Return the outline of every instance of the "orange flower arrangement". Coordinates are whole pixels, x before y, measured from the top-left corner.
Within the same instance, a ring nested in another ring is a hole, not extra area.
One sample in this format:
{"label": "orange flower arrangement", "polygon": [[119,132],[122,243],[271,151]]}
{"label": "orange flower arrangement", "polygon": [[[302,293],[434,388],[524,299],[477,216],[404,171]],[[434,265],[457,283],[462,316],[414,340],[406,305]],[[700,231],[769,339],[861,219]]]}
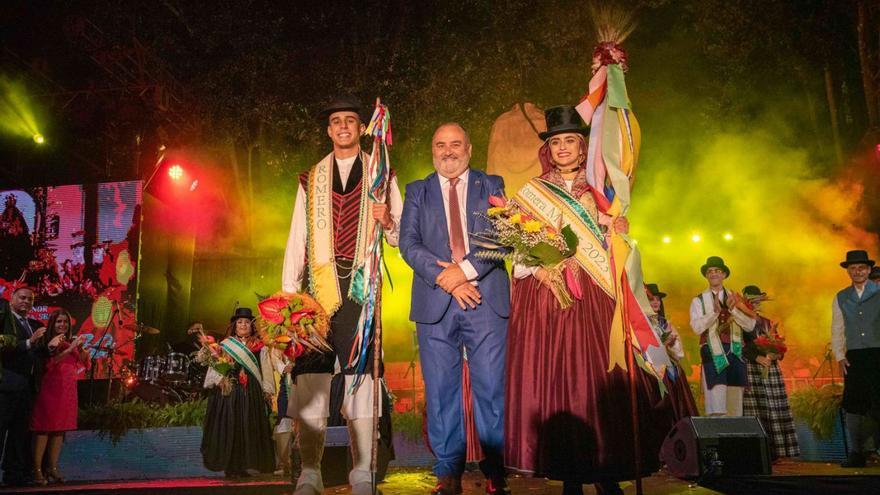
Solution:
{"label": "orange flower arrangement", "polygon": [[303,293],[293,293],[279,292],[258,303],[259,316],[257,320],[257,327],[261,338],[266,345],[282,350],[286,357],[294,360],[305,352],[327,352],[333,350],[327,341],[329,330],[329,317],[321,305],[310,295]]}

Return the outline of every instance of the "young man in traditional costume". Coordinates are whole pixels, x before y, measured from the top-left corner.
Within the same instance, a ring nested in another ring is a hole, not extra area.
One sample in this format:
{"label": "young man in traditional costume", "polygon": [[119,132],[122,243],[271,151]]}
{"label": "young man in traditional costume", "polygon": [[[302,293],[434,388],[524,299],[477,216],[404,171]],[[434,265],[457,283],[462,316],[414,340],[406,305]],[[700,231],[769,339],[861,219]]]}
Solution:
{"label": "young man in traditional costume", "polygon": [[842,406],[846,413],[848,459],[840,465],[844,467],[865,467],[864,445],[871,420],[880,420],[880,336],[880,286],[867,278],[876,261],[869,259],[867,251],[855,250],[847,253],[846,260],[839,264],[847,270],[851,285],[837,293],[832,305],[832,348],[844,379],[844,392]]}
{"label": "young man in traditional costume", "polygon": [[729,277],[730,271],[721,257],[711,256],[701,268],[701,273],[708,280],[709,288],[693,299],[690,308],[690,323],[693,330],[700,338],[700,350],[702,365],[702,385],[705,401],[705,413],[710,416],[742,416],[743,404],[743,390],[747,383],[747,368],[742,353],[743,348],[742,331],[753,332],[756,320],[747,315],[738,305],[743,303],[737,293],[727,290],[723,285],[724,280]]}
{"label": "young man in traditional costume", "polygon": [[285,292],[295,293],[302,290],[307,272],[308,290],[331,316],[331,341],[335,354],[321,355],[317,354],[298,360],[293,372],[294,379],[288,412],[297,422],[302,469],[297,484],[296,495],[314,495],[322,492],[321,463],[330,405],[331,375],[340,372],[345,375],[345,394],[341,411],[348,424],[351,444],[352,464],[349,480],[354,495],[371,494],[371,475],[370,466],[373,430],[373,414],[372,345],[364,357],[367,364],[360,374],[350,365],[362,306],[348,296],[352,278],[366,257],[366,239],[377,222],[381,224],[387,242],[394,247],[398,242],[402,200],[395,175],[390,177],[386,204],[370,201],[367,167],[368,157],[360,148],[359,138],[365,129],[359,102],[348,96],[332,101],[321,114],[334,150],[308,171],[301,174],[282,274],[282,287]]}

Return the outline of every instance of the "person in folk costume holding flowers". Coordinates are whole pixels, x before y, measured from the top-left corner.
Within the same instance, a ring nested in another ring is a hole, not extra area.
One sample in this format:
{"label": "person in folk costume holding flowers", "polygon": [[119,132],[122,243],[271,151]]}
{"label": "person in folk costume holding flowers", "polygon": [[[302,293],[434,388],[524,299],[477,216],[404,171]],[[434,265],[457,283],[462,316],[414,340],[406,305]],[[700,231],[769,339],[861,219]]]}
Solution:
{"label": "person in folk costume holding flowers", "polygon": [[321,464],[331,400],[331,376],[340,371],[345,375],[345,395],[342,402],[342,415],[347,421],[351,441],[352,463],[349,479],[354,495],[372,494],[370,465],[373,433],[373,352],[372,343],[364,357],[366,365],[361,374],[350,364],[357,337],[357,328],[363,306],[349,297],[352,277],[367,255],[366,238],[378,221],[390,246],[397,246],[403,202],[395,174],[390,172],[386,203],[373,202],[369,196],[368,155],[361,150],[359,138],[366,128],[361,115],[361,103],[349,96],[334,99],[321,113],[321,120],[332,143],[332,151],[308,171],[301,174],[283,266],[282,290],[291,294],[307,288],[331,318],[330,327],[331,344],[336,353],[308,353],[297,360],[293,370],[294,383],[287,414],[296,420],[302,468],[297,484],[296,495],[308,495],[322,492]]}
{"label": "person in folk costume holding flowers", "polygon": [[272,473],[275,467],[272,430],[269,418],[275,386],[269,347],[265,347],[258,335],[254,323],[254,317],[251,308],[237,308],[230,320],[226,337],[220,344],[223,353],[231,357],[234,364],[226,375],[221,375],[212,368],[208,370],[205,381],[205,387],[210,389],[203,431],[201,450],[205,467],[213,471],[224,471],[227,478],[248,476],[248,468],[264,473]]}
{"label": "person in folk costume holding flowers", "polygon": [[[567,309],[561,309],[553,279],[560,276],[558,268],[514,266],[508,346],[505,458],[510,468],[564,481],[564,494],[582,493],[582,483],[596,483],[597,493],[622,493],[617,481],[635,478],[633,436],[628,371],[618,366],[609,371],[611,330],[615,307],[612,283],[600,274],[611,272],[604,240],[610,228],[625,233],[629,226],[624,216],[613,220],[603,212],[608,202],[589,185],[585,170],[588,129],[573,106],[559,106],[545,110],[546,130],[539,135],[545,142],[538,152],[543,174],[527,183],[513,199],[533,218],[556,218],[560,226],[570,225],[578,236],[578,254],[564,262],[563,279],[572,279],[581,292]],[[639,366],[635,370],[642,445],[642,474],[658,469],[657,452],[672,421],[668,408],[658,412],[653,406],[662,401],[657,380]],[[553,212],[546,211],[546,205],[567,203],[574,207],[557,206]],[[591,245],[594,256],[580,249]]]}
{"label": "person in folk costume holding flowers", "polygon": [[880,422],[880,285],[868,279],[869,274],[875,263],[864,250],[853,250],[846,253],[846,260],[839,264],[845,268],[852,284],[838,292],[832,304],[831,342],[833,351],[844,379],[844,386],[842,407],[846,413],[847,446],[850,450],[847,460],[840,465],[844,467],[865,467],[866,463],[864,445],[873,422]]}
{"label": "person in folk costume holding flowers", "polygon": [[[743,287],[742,294],[747,301],[746,306],[751,308],[756,322],[753,333],[745,333],[743,355],[746,359],[749,384],[743,395],[743,415],[757,417],[767,431],[771,444],[771,455],[775,458],[795,457],[800,455],[797,435],[779,362],[783,357],[785,348],[777,331],[777,324],[761,314],[762,303],[768,299],[767,294],[754,285]],[[771,347],[778,352],[769,351],[766,347]]]}
{"label": "person in folk costume holding flowers", "polygon": [[676,328],[666,317],[665,308],[663,300],[667,294],[660,291],[657,284],[651,283],[645,286],[651,307],[655,314],[648,317],[658,339],[664,346],[671,359],[672,366],[668,367],[663,379],[667,389],[673,413],[673,418],[676,423],[684,417],[698,416],[698,410],[689,385],[687,379],[686,373],[680,362],[685,356],[682,339]]}
{"label": "person in folk costume holding flowers", "polygon": [[731,272],[721,257],[711,256],[701,268],[702,275],[707,279],[709,286],[704,292],[694,298],[690,306],[690,325],[694,332],[700,336],[700,348],[702,367],[702,386],[705,402],[705,413],[710,416],[743,416],[743,391],[748,382],[746,364],[742,354],[743,344],[743,332],[753,332],[757,321],[745,313],[741,307],[742,299],[738,294],[725,288],[722,284]]}

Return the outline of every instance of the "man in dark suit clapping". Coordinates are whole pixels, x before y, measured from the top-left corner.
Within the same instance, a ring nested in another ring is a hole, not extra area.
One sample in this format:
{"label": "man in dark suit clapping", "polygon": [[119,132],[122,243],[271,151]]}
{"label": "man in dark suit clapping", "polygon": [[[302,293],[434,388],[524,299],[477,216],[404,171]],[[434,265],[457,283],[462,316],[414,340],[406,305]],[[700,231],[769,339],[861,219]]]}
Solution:
{"label": "man in dark suit clapping", "polygon": [[14,289],[10,303],[0,299],[0,326],[4,333],[16,335],[16,345],[3,350],[2,360],[3,374],[0,380],[0,439],[5,439],[2,469],[3,473],[3,483],[9,486],[20,486],[25,484],[32,478],[31,467],[31,437],[29,427],[29,422],[36,390],[35,369],[37,362],[36,351],[37,344],[46,331],[42,323],[27,316],[34,304],[34,290],[24,285]]}

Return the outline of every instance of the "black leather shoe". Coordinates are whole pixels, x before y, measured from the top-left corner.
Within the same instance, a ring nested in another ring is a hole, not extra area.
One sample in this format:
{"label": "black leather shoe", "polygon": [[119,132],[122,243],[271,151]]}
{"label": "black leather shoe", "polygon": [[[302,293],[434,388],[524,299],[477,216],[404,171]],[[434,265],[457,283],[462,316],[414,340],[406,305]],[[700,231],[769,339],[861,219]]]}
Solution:
{"label": "black leather shoe", "polygon": [[499,478],[486,479],[486,486],[485,490],[487,495],[510,495],[511,493],[510,489],[504,477],[497,477]]}
{"label": "black leather shoe", "polygon": [[841,467],[846,468],[862,468],[866,467],[866,456],[862,453],[857,453],[853,452],[848,455],[847,460],[841,463]]}

